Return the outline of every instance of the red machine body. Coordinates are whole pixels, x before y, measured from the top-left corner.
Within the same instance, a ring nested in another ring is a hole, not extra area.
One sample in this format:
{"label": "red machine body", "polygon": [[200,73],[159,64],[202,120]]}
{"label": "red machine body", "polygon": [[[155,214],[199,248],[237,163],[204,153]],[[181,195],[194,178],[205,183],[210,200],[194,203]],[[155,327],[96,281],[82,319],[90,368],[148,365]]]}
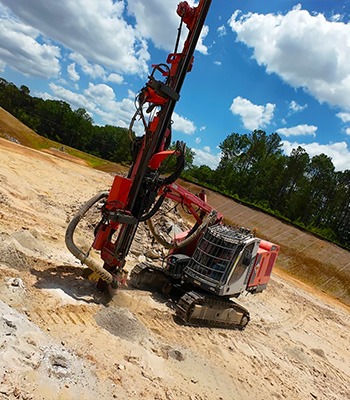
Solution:
{"label": "red machine body", "polygon": [[257,253],[256,259],[247,285],[247,291],[254,292],[260,292],[265,289],[270,279],[272,270],[273,268],[280,249],[280,246],[264,240],[261,240]]}

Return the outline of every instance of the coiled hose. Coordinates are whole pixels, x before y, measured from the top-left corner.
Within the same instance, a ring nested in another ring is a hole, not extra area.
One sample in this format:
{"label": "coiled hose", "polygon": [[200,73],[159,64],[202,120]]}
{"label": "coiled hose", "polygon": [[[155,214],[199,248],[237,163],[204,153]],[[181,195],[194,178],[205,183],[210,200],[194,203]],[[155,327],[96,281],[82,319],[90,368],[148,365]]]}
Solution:
{"label": "coiled hose", "polygon": [[84,264],[88,266],[92,270],[105,282],[112,285],[112,287],[117,287],[118,283],[115,277],[92,259],[85,253],[80,249],[78,248],[74,242],[74,232],[77,226],[81,220],[92,206],[102,199],[107,198],[109,193],[106,191],[104,191],[99,193],[94,196],[84,204],[81,207],[75,215],[69,224],[66,230],[65,238],[65,242],[68,249],[72,254]]}

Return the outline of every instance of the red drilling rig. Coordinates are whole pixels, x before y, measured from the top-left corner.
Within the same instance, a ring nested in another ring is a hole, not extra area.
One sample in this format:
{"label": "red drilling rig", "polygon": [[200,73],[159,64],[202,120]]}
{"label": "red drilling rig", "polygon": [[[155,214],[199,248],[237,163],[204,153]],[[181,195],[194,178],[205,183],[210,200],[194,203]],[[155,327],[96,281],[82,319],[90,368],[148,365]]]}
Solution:
{"label": "red drilling rig", "polygon": [[[223,327],[233,327],[244,328],[249,320],[249,312],[231,299],[244,292],[257,293],[266,288],[279,250],[279,246],[257,238],[248,229],[231,227],[223,224],[223,217],[207,203],[205,194],[194,195],[176,183],[185,165],[185,143],[177,142],[175,150],[169,150],[171,139],[171,118],[186,75],[192,69],[194,52],[212,0],[201,0],[197,7],[192,7],[185,1],[178,3],[177,12],[181,21],[174,52],[168,55],[166,63],[154,65],[146,84],[137,96],[137,108],[130,125],[130,132],[136,119],[144,123],[144,136],[134,137],[132,152],[133,160],[127,176],[116,175],[110,191],[99,193],[84,204],[69,224],[66,233],[66,243],[69,250],[100,277],[98,285],[101,289],[109,285],[117,289],[127,255],[140,222],[147,221],[151,231],[158,238],[151,221],[166,198],[181,204],[193,215],[196,221],[192,229],[176,237],[172,243],[161,243],[170,249],[162,268],[146,263],[138,264],[131,273],[131,284],[140,288],[155,288],[168,295],[173,291],[178,292],[176,314],[187,323]],[[94,205],[102,202],[101,219],[95,228],[92,248],[100,252],[103,267],[74,244],[73,234],[80,221]],[[161,175],[161,166],[170,157],[176,157],[176,167],[174,172],[167,176]],[[178,51],[182,24],[187,26],[188,34],[182,50]],[[156,75],[161,75],[161,79],[156,79]]]}

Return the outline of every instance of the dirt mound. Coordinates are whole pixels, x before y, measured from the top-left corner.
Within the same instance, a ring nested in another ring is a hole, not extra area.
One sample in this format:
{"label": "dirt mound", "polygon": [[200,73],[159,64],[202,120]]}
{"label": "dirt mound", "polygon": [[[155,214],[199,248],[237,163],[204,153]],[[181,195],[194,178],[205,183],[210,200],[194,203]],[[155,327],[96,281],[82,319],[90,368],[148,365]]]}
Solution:
{"label": "dirt mound", "polygon": [[95,316],[95,319],[98,325],[108,331],[112,334],[126,340],[137,341],[148,336],[148,333],[144,325],[139,322],[135,317],[127,308],[117,307],[109,307],[101,309]]}

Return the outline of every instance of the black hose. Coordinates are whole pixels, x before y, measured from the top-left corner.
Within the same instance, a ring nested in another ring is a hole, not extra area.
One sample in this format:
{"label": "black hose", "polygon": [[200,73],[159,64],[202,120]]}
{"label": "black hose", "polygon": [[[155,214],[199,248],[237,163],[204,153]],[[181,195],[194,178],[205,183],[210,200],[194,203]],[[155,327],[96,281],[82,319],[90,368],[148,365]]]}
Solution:
{"label": "black hose", "polygon": [[78,248],[74,242],[74,232],[77,226],[81,220],[92,206],[102,199],[107,198],[109,193],[104,191],[99,193],[94,196],[84,204],[81,207],[75,215],[69,224],[66,230],[65,238],[65,242],[68,249],[73,255],[95,272],[96,272],[101,279],[115,287],[117,286],[117,282],[115,277],[98,264],[79,248]]}
{"label": "black hose", "polygon": [[142,222],[143,222],[154,216],[161,206],[165,198],[165,195],[161,195],[159,199],[158,199],[156,203],[150,212],[142,216],[139,221]]}

